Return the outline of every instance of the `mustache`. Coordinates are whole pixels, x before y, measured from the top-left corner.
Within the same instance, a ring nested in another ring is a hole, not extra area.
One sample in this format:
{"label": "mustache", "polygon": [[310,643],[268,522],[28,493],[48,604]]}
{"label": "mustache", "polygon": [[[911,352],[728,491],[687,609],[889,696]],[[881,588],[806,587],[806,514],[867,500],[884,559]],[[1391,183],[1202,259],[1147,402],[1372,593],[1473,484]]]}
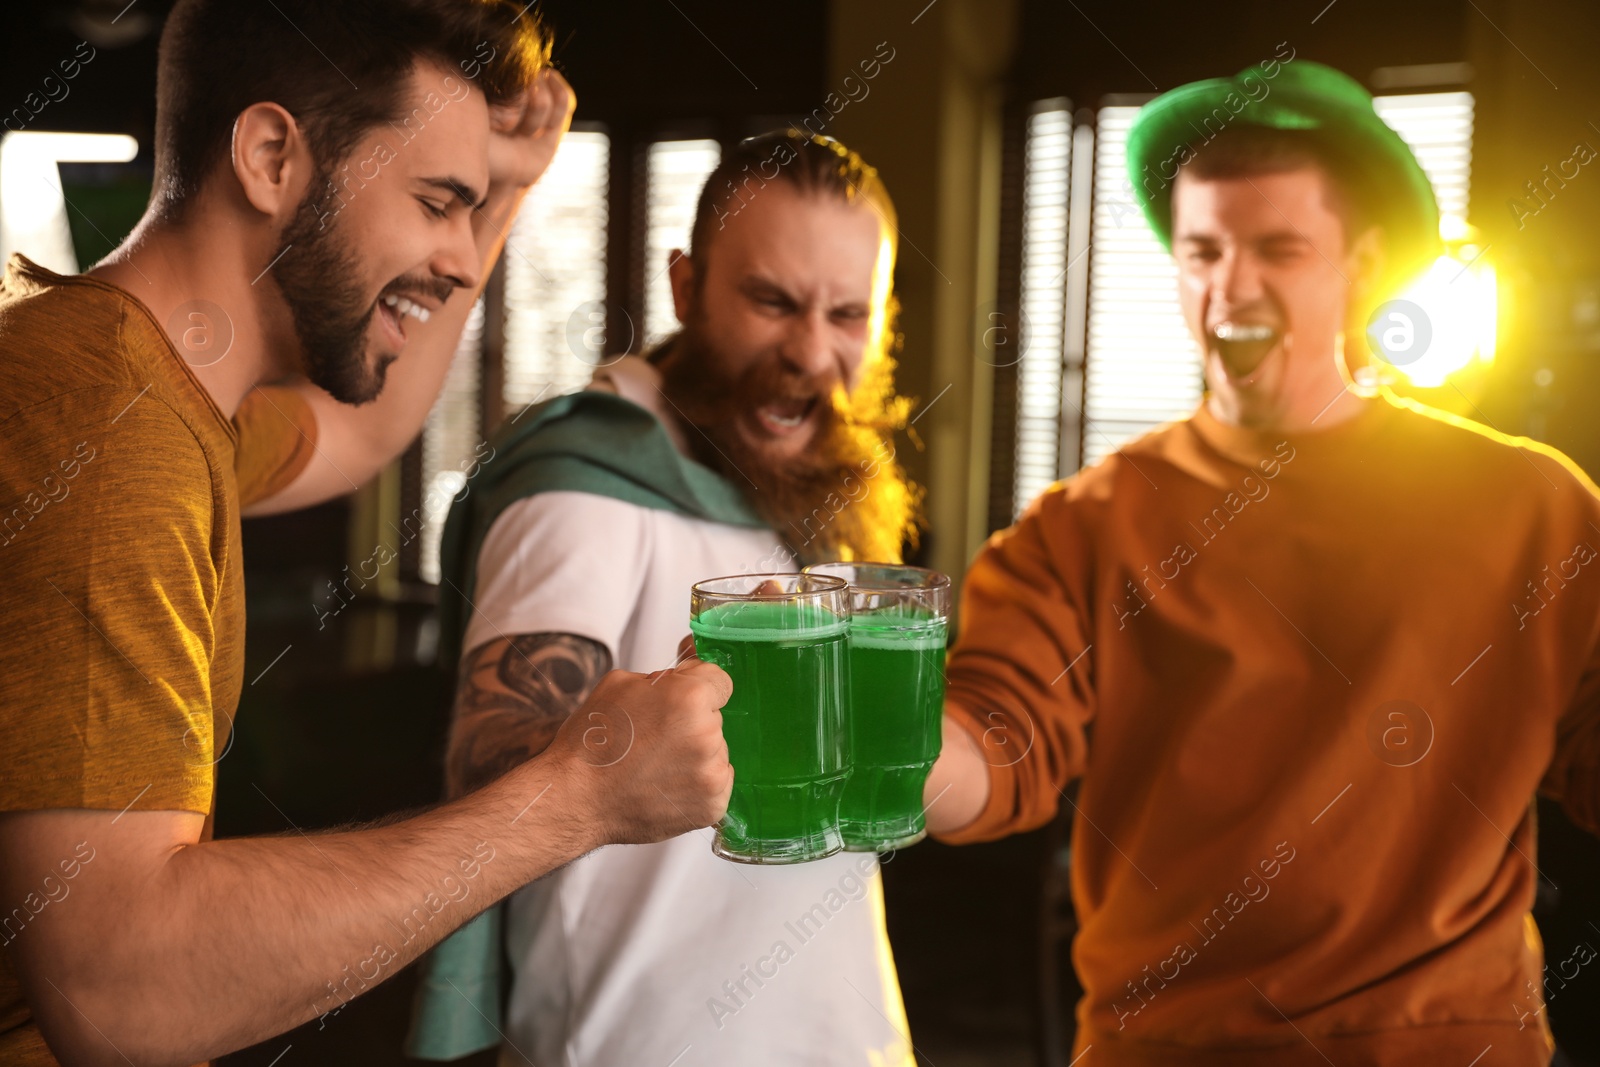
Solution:
{"label": "mustache", "polygon": [[838,384],[836,374],[808,375],[771,360],[765,360],[736,377],[701,370],[697,373],[681,366],[670,378],[679,397],[680,411],[693,425],[719,426],[731,423],[741,415],[774,403],[814,404],[828,417],[838,405],[834,401]]}
{"label": "mustache", "polygon": [[761,360],[733,384],[733,393],[741,403],[756,407],[769,403],[785,401],[804,402],[815,400],[825,401],[832,397],[841,385],[837,373],[832,371],[810,374],[798,370],[780,359],[768,358]]}
{"label": "mustache", "polygon": [[378,297],[380,301],[387,295],[392,295],[411,297],[419,296],[430,297],[442,305],[459,286],[454,280],[427,275],[415,275],[409,274],[398,277],[381,290]]}

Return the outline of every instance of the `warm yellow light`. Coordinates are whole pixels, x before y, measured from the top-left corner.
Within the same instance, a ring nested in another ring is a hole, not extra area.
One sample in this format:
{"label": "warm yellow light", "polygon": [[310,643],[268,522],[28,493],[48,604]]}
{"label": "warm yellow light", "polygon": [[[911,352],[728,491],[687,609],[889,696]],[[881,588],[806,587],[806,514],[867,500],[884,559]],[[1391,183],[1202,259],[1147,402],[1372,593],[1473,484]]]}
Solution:
{"label": "warm yellow light", "polygon": [[1467,243],[1434,261],[1426,273],[1394,302],[1397,306],[1405,302],[1421,309],[1423,316],[1405,327],[1417,331],[1417,347],[1423,350],[1413,358],[1397,358],[1389,362],[1412,384],[1421,387],[1441,387],[1449,376],[1477,361],[1488,363],[1494,358],[1497,326],[1497,282],[1495,269],[1483,260],[1483,249]]}

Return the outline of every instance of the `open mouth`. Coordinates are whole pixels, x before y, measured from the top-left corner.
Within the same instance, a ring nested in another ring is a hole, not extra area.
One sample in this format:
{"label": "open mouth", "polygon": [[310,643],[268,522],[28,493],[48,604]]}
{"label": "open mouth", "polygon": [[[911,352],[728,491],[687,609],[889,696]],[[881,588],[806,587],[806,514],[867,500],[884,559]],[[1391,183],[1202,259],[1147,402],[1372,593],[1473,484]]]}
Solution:
{"label": "open mouth", "polygon": [[384,298],[384,304],[402,315],[409,315],[423,322],[429,321],[431,313],[427,308],[403,296],[396,294],[390,294]]}
{"label": "open mouth", "polygon": [[1282,339],[1282,332],[1271,325],[1259,323],[1238,323],[1224,321],[1210,330],[1212,346],[1223,362],[1230,375],[1236,378],[1246,377],[1256,371]]}
{"label": "open mouth", "polygon": [[431,315],[429,309],[403,296],[391,293],[383,296],[378,305],[378,311],[394,332],[403,340],[405,339],[405,319],[410,318],[420,322],[427,322]]}
{"label": "open mouth", "polygon": [[815,411],[818,400],[816,396],[800,398],[794,397],[772,401],[755,409],[756,422],[770,435],[777,437],[789,436],[802,428]]}

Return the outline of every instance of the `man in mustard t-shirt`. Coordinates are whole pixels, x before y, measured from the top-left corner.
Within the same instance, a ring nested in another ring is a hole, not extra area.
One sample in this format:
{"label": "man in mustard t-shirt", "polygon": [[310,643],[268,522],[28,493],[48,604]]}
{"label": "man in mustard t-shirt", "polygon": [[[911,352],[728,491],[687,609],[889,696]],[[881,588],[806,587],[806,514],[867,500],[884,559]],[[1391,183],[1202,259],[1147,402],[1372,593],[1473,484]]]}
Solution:
{"label": "man in mustard t-shirt", "polygon": [[603,844],[657,842],[719,819],[732,784],[718,711],[731,687],[719,669],[699,662],[653,677],[612,672],[593,696],[628,710],[636,734],[629,759],[610,765],[585,752],[579,714],[543,754],[464,798],[404,822],[340,833],[210,841],[214,754],[223,750],[242,684],[244,614],[239,517],[302,507],[354,490],[413,440],[436,396],[465,321],[525,192],[546,169],[570,121],[574,102],[525,6],[512,2],[278,0],[264,5],[181,0],[168,19],[160,47],[154,192],[146,215],[122,246],[84,276],[61,277],[14,256],[0,280],[0,602],[7,612],[0,670],[0,1064],[194,1063],[258,1041],[342,1005],[510,891]]}
{"label": "man in mustard t-shirt", "polygon": [[[1561,802],[1577,824],[1600,831],[1600,505],[1594,484],[1558,451],[1356,383],[1423,354],[1427,311],[1388,300],[1438,253],[1438,210],[1423,170],[1356,81],[1287,52],[1235,76],[1181,86],[1145,105],[1128,136],[1129,176],[1153,229],[1174,254],[1179,303],[1202,359],[1208,396],[1192,415],[1148,434],[1041,494],[1013,528],[994,535],[969,570],[949,669],[945,751],[928,783],[929,830],[952,844],[985,840],[1048,823],[1063,806],[1072,813],[1073,962],[1083,986],[1073,1056],[1098,1065],[1548,1064],[1553,1047],[1544,1014],[1542,945],[1533,922],[1536,790]],[[1385,344],[1359,378],[1362,332]],[[1560,943],[1549,957],[1570,960],[1576,947]]]}

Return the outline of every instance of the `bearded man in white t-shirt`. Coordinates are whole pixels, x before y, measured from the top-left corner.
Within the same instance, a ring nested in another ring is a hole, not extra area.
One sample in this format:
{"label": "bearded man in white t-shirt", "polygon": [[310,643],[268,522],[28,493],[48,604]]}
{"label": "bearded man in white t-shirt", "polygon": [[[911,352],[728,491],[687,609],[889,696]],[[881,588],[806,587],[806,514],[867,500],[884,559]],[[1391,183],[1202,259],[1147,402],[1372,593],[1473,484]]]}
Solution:
{"label": "bearded man in white t-shirt", "polygon": [[[459,654],[459,683],[447,763],[452,792],[469,792],[538,752],[609,671],[670,669],[687,629],[690,584],[714,576],[794,569],[801,562],[833,558],[896,559],[915,530],[916,493],[895,461],[890,432],[904,422],[906,405],[892,389],[894,208],[874,169],[834,140],[787,132],[749,139],[727,154],[702,191],[687,256],[674,252],[669,270],[681,331],[644,356],[628,356],[598,373],[587,390],[532,409],[496,436],[496,452],[453,513],[445,537],[442,618],[445,655]],[[574,1067],[793,1064],[911,1065],[912,1049],[885,927],[877,858],[853,853],[789,867],[744,866],[716,858],[706,829],[655,845],[602,848],[518,892],[507,904],[501,940],[513,974],[500,1025],[489,983],[436,964],[424,987],[483,1013],[487,1043],[501,1042],[502,1062]],[[610,716],[585,706],[595,761],[625,760],[631,739],[625,710]]]}

